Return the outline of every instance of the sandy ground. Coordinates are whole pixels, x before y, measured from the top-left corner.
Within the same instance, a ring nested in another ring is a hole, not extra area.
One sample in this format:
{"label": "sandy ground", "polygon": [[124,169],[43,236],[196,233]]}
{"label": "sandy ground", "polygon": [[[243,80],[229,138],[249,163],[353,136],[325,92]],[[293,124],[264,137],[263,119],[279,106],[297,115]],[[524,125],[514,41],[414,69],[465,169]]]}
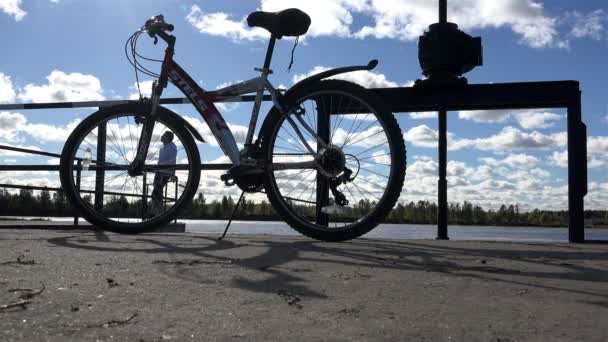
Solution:
{"label": "sandy ground", "polygon": [[9,229],[0,231],[0,341],[399,341],[608,341],[608,245],[518,244],[491,242],[376,240],[360,239],[346,243],[322,243],[303,238],[268,236],[228,236],[228,240],[218,242],[215,236],[163,233],[127,236],[98,232]]}

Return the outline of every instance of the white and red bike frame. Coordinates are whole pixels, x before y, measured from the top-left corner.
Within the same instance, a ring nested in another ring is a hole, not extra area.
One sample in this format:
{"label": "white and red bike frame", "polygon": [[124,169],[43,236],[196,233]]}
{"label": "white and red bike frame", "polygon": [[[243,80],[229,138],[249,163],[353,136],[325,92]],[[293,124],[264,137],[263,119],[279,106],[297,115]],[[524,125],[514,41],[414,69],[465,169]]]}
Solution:
{"label": "white and red bike frame", "polygon": [[[315,168],[318,152],[323,148],[327,148],[327,142],[320,138],[314,130],[304,120],[301,115],[290,115],[301,108],[289,108],[281,102],[282,94],[268,81],[268,75],[272,73],[269,67],[276,38],[271,37],[263,68],[254,69],[261,72],[260,76],[213,91],[205,91],[173,60],[175,37],[164,32],[155,32],[158,36],[168,43],[163,62],[159,79],[154,82],[151,100],[151,110],[144,123],[142,134],[140,138],[136,157],[130,167],[142,166],[147,154],[154,126],[155,116],[162,93],[170,81],[188,98],[206,122],[224,153],[234,165],[241,165],[256,166],[257,161],[249,157],[247,147],[252,145],[253,138],[264,92],[268,91],[274,105],[285,117],[300,139],[303,144],[314,159],[310,161],[274,164],[265,166],[274,169],[292,169]],[[254,104],[245,142],[245,150],[241,153],[233,134],[228,125],[213,102],[225,101],[249,93],[256,93]],[[296,86],[314,82],[337,74],[359,70],[372,70],[377,64],[377,60],[372,60],[368,65],[338,68],[326,71],[299,82]],[[312,148],[293,118],[316,140],[317,148]]]}

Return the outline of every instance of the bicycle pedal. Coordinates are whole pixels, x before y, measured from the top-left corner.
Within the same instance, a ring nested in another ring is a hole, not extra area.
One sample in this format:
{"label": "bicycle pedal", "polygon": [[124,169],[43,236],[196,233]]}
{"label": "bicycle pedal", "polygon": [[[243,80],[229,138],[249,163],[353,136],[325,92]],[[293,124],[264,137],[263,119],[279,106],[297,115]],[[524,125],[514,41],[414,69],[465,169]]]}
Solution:
{"label": "bicycle pedal", "polygon": [[256,174],[263,173],[263,169],[256,166],[246,165],[240,164],[242,165],[238,165],[231,167],[228,171],[227,175],[232,178],[235,178],[240,176]]}
{"label": "bicycle pedal", "polygon": [[220,180],[224,182],[226,186],[234,186],[236,183],[233,176],[229,173],[228,173],[220,176]]}
{"label": "bicycle pedal", "polygon": [[353,208],[348,206],[330,205],[329,206],[325,206],[321,208],[321,212],[325,214],[332,215],[340,216],[344,216],[352,214],[353,210]]}

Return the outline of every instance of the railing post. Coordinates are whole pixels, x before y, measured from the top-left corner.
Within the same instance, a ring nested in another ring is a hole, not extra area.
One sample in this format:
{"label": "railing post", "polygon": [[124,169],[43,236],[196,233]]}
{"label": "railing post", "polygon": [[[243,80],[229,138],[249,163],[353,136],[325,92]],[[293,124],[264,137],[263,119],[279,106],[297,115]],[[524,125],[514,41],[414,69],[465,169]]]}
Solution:
{"label": "railing post", "polygon": [[448,212],[447,189],[447,111],[441,108],[438,113],[439,129],[438,158],[439,162],[438,199],[437,226],[437,235],[436,239],[441,240],[449,240],[447,227],[448,223]]}
{"label": "railing post", "polygon": [[581,243],[585,241],[584,222],[584,198],[587,193],[587,139],[586,126],[582,121],[580,90],[577,95],[570,98],[568,109],[568,180],[569,232],[569,241],[573,243]]}
{"label": "railing post", "polygon": [[[329,222],[329,216],[321,211],[323,207],[329,205],[329,186],[327,177],[323,176],[318,170],[316,182],[317,184],[316,192],[317,200],[316,224],[327,226]],[[317,101],[317,133],[318,137],[327,143],[329,143],[330,137],[330,121],[331,109],[321,103],[323,101]],[[317,151],[319,152],[322,147],[317,143]]]}
{"label": "railing post", "polygon": [[95,192],[94,207],[96,211],[100,212],[103,210],[103,206],[105,187],[105,170],[103,167],[105,163],[106,155],[106,146],[107,124],[108,123],[104,122],[99,125],[98,129],[97,146],[96,165],[101,167],[96,167],[96,177]]}
{"label": "railing post", "polygon": [[[177,201],[178,197],[178,183],[179,185],[178,177],[176,176],[174,177],[175,183],[175,189],[174,206]],[[177,223],[177,217],[176,215],[174,222],[176,225]]]}
{"label": "railing post", "polygon": [[168,182],[166,182],[164,188],[163,206],[163,210],[167,211],[166,210],[167,208],[167,204],[168,188]]}
{"label": "railing post", "polygon": [[147,194],[148,190],[147,179],[147,172],[143,172],[142,185],[143,189],[142,194],[142,213],[141,211],[142,220],[145,220],[145,218],[147,210]]}
{"label": "railing post", "polygon": [[[78,160],[77,162],[76,181],[76,186],[78,190],[80,190],[81,184],[81,174],[82,168],[81,170],[82,164],[81,160]],[[78,220],[79,222],[79,217],[77,213],[77,211],[75,211],[74,222],[74,226],[78,226],[79,225]]]}

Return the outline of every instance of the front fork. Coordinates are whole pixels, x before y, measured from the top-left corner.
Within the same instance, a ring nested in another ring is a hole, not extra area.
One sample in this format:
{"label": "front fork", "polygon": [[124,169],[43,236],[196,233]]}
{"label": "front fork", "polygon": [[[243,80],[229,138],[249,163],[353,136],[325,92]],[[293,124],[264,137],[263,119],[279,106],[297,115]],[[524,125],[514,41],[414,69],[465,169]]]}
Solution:
{"label": "front fork", "polygon": [[151,98],[147,104],[146,102],[146,111],[149,105],[149,113],[142,118],[143,125],[142,132],[139,139],[138,144],[137,152],[134,159],[131,163],[128,170],[129,175],[133,177],[144,174],[144,167],[150,144],[153,133],[156,120],[156,115],[161,96],[164,88],[156,80],[153,85],[152,94]]}

